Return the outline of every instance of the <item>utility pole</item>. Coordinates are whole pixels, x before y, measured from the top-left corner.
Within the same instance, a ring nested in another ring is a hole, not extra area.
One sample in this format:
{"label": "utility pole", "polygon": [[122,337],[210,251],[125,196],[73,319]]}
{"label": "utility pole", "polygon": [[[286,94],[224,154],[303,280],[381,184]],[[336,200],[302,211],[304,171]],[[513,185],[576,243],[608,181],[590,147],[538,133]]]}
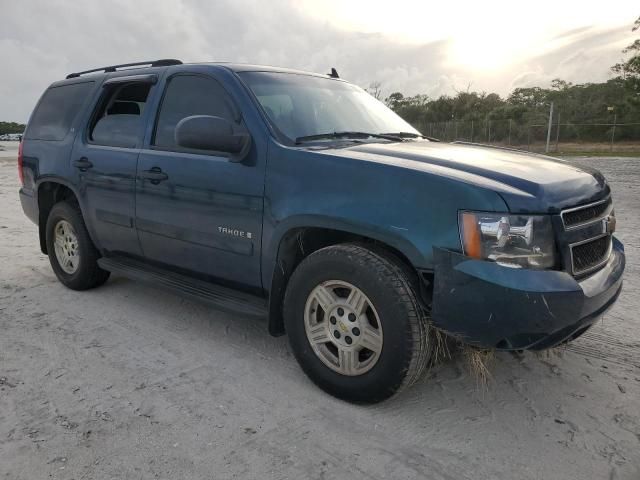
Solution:
{"label": "utility pole", "polygon": [[553,111],[554,105],[553,100],[550,104],[550,111],[549,116],[548,129],[546,143],[546,147],[545,152],[547,153],[549,152],[550,144],[551,131],[552,127]]}

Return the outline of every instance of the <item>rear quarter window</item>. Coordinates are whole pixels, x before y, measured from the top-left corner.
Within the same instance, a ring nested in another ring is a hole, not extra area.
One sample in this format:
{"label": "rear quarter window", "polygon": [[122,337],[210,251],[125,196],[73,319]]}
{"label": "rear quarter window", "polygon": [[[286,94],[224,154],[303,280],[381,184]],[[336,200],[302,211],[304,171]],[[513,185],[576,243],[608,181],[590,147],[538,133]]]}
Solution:
{"label": "rear quarter window", "polygon": [[74,120],[92,89],[94,81],[51,87],[46,91],[33,114],[25,135],[26,139],[59,141],[64,139],[70,130]]}

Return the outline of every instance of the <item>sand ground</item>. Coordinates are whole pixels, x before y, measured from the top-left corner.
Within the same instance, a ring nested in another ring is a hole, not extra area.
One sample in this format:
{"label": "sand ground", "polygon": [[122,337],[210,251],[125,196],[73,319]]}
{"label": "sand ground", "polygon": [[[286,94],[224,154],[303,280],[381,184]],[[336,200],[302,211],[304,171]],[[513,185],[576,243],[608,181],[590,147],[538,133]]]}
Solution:
{"label": "sand ground", "polygon": [[0,153],[0,478],[9,479],[322,479],[370,478],[375,479],[640,479],[640,158],[584,158],[575,160],[601,169],[608,177],[614,192],[620,237],[626,244],[628,259],[625,289],[616,305],[595,328],[556,356],[498,354],[492,366],[493,378],[486,390],[479,389],[459,356],[434,369],[418,385],[386,403],[371,407],[351,406],[322,393],[304,376],[290,353],[286,338],[269,338],[264,323],[214,311],[207,306],[116,276],[100,289],[82,293],[68,290],[56,281],[46,257],[39,252],[37,230],[20,211],[14,153],[9,150]]}

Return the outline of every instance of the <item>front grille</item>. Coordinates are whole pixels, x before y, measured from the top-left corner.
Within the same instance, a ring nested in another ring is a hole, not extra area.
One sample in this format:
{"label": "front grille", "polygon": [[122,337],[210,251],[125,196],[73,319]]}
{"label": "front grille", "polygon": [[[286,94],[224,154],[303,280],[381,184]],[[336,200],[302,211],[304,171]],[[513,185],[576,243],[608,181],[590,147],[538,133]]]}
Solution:
{"label": "front grille", "polygon": [[612,234],[615,229],[615,217],[613,211],[612,199],[609,197],[600,201],[567,209],[561,212],[562,231],[558,233],[558,242],[566,270],[574,276],[581,276],[594,271],[603,266],[609,258],[612,250]]}
{"label": "front grille", "polygon": [[562,213],[562,217],[565,227],[566,228],[570,228],[591,222],[603,217],[611,205],[611,198],[607,199],[607,200],[565,211]]}
{"label": "front grille", "polygon": [[596,239],[575,245],[571,246],[571,252],[573,271],[574,275],[585,273],[599,266],[607,260],[609,256],[611,248],[611,235],[604,235]]}

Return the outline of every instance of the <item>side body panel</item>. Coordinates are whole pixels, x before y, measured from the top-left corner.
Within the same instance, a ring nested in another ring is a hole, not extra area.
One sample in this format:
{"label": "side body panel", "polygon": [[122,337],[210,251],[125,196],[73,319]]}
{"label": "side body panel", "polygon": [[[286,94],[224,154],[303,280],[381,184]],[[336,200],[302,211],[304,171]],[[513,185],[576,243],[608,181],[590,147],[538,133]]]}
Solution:
{"label": "side body panel", "polygon": [[279,242],[289,230],[301,227],[321,227],[355,233],[386,243],[404,254],[416,268],[433,269],[433,246],[460,250],[457,218],[459,209],[503,211],[507,208],[500,196],[494,192],[424,172],[349,157],[344,154],[339,156],[305,149],[285,147],[273,141],[270,146],[265,195],[265,211],[263,243],[263,282],[268,286],[276,264]]}
{"label": "side body panel", "polygon": [[[93,80],[94,84],[81,109],[71,124],[71,128],[62,140],[56,141],[23,138],[23,164],[24,184],[20,191],[21,200],[32,221],[38,224],[38,194],[40,186],[45,182],[52,182],[61,184],[67,187],[79,196],[78,186],[72,180],[74,172],[70,162],[71,154],[75,140],[82,124],[83,114],[100,88],[101,78],[88,80],[84,79],[78,79],[68,83],[81,83]],[[42,100],[43,95],[34,109],[34,113]],[[52,86],[56,85],[62,82],[56,82]],[[30,121],[27,125],[28,131]]]}
{"label": "side body panel", "polygon": [[[85,221],[98,248],[103,251],[142,255],[134,223],[135,215],[135,182],[138,157],[142,143],[144,127],[141,126],[138,145],[133,148],[126,148],[89,144],[88,137],[88,130],[92,114],[103,93],[101,88],[96,92],[90,108],[84,110],[79,133],[70,160],[70,180],[79,187],[79,199],[83,209]],[[86,159],[93,165],[90,169],[82,170],[73,166],[74,161]],[[146,108],[142,113],[141,125],[145,125],[151,115],[151,109]],[[147,99],[147,104],[153,101],[158,92],[157,86],[152,86]],[[128,72],[119,72],[104,79],[123,76]]]}
{"label": "side body panel", "polygon": [[136,165],[139,149],[105,147],[88,144],[79,136],[71,157],[72,161],[87,158],[94,166],[84,171],[72,168],[71,172],[73,183],[79,186],[78,195],[80,202],[83,206],[84,219],[88,227],[93,233],[94,242],[98,248],[104,251],[140,254],[141,252],[134,224],[135,203],[134,202]]}
{"label": "side body panel", "polygon": [[[139,158],[136,197],[136,223],[144,256],[149,260],[224,282],[262,290],[260,267],[264,182],[266,163],[266,131],[255,115],[255,110],[233,74],[225,68],[193,65],[171,68],[159,86],[161,91],[171,75],[179,73],[195,73],[213,78],[221,84],[242,112],[244,122],[252,137],[251,150],[242,162],[234,163],[224,156],[163,150],[151,146],[154,123],[153,118],[148,123],[144,147]],[[167,176],[166,180],[156,183],[144,178],[144,170],[161,169]],[[160,108],[159,98],[153,110]]]}

